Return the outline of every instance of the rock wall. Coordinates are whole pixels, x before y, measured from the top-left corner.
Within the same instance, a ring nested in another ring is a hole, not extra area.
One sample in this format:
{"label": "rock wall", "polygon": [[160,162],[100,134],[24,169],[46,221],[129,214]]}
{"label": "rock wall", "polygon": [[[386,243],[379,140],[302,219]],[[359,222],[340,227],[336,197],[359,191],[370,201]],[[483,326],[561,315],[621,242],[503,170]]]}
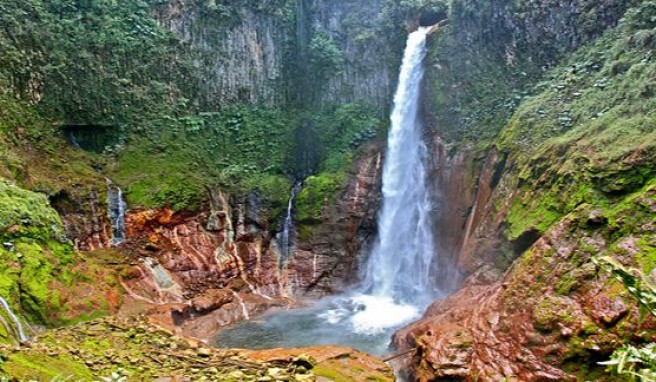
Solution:
{"label": "rock wall", "polygon": [[73,187],[71,191],[61,190],[56,194],[50,197],[50,202],[53,207],[61,215],[66,236],[73,240],[76,250],[87,251],[109,247],[111,236],[111,222],[107,214],[104,190],[99,190],[94,187]]}
{"label": "rock wall", "polygon": [[[653,94],[630,95],[646,81],[642,71],[654,64],[644,61],[644,53],[652,47],[630,42],[650,27],[643,20],[654,15],[647,4],[628,10],[618,25],[594,40],[575,41],[584,44],[544,77],[531,97],[519,99],[519,107],[511,107],[512,118],[496,127],[502,131],[486,144],[471,145],[466,135],[452,145],[448,156],[454,164],[460,155],[470,158],[473,176],[451,182],[468,184],[456,198],[447,201],[467,207],[466,218],[455,232],[454,255],[462,271],[470,275],[457,293],[430,306],[423,319],[399,331],[394,340],[400,351],[415,349],[401,367],[418,380],[519,380],[523,381],[612,380],[596,362],[607,360],[615,349],[626,343],[640,344],[653,341],[654,318],[641,319],[639,301],[599,263],[605,256],[649,279],[653,278],[655,237],[654,180],[655,137],[652,129],[634,129],[628,119],[644,115],[644,105],[653,101]],[[617,52],[624,56],[628,76],[617,72]],[[612,26],[622,14],[612,14],[612,20],[599,25]],[[434,146],[435,158],[443,157],[439,144]],[[438,174],[449,175],[448,164]],[[453,88],[458,93],[473,89]],[[462,223],[452,216],[446,221]],[[561,10],[555,9],[553,17],[557,18]],[[603,104],[604,112],[596,111]]]}
{"label": "rock wall", "polygon": [[595,362],[608,356],[617,345],[628,339],[638,342],[655,340],[656,321],[653,317],[641,318],[640,309],[621,284],[608,273],[599,272],[591,259],[602,254],[620,259],[623,263],[634,264],[639,250],[635,245],[636,235],[653,235],[653,229],[648,222],[656,212],[653,198],[655,190],[652,186],[639,195],[628,198],[627,204],[617,212],[621,216],[639,214],[639,218],[628,224],[637,228],[629,237],[614,237],[600,227],[594,211],[589,205],[583,206],[551,229],[517,262],[510,268],[501,281],[486,286],[494,277],[481,272],[470,279],[463,289],[430,307],[422,320],[396,333],[395,342],[401,351],[417,347],[414,370],[417,380],[473,380],[473,376],[480,376],[479,380],[492,381],[508,378],[524,381],[577,381],[596,368]]}
{"label": "rock wall", "polygon": [[200,82],[193,85],[202,109],[216,107],[226,102],[240,102],[269,105],[282,105],[286,99],[287,84],[284,65],[293,30],[284,9],[280,8],[260,8],[242,4],[226,5],[216,8],[200,2],[188,0],[175,0],[155,9],[155,15],[161,26],[170,30],[179,38],[190,47]]}
{"label": "rock wall", "polygon": [[450,24],[429,41],[430,48],[425,85],[424,114],[429,126],[450,141],[492,141],[506,123],[520,103],[531,93],[533,88],[549,70],[560,63],[570,53],[586,43],[592,41],[617,24],[628,7],[639,2],[622,0],[520,1],[512,3],[497,1],[468,0],[453,3],[449,16]]}
{"label": "rock wall", "polygon": [[275,232],[270,229],[267,216],[270,212],[261,208],[262,202],[255,193],[238,199],[219,191],[212,192],[211,203],[208,209],[197,214],[176,213],[169,209],[151,210],[133,210],[128,212],[126,222],[128,241],[118,249],[130,255],[132,266],[124,272],[123,285],[133,300],[147,305],[150,315],[160,321],[177,327],[188,335],[205,338],[211,336],[222,326],[248,318],[272,306],[287,306],[308,297],[318,297],[341,291],[353,282],[357,271],[358,255],[371,238],[379,199],[381,155],[377,147],[371,147],[353,166],[353,175],[333,206],[326,205],[321,217],[321,224],[314,227],[306,238],[297,233],[297,243],[290,258],[282,260]]}
{"label": "rock wall", "polygon": [[[154,14],[160,25],[172,31],[191,51],[200,82],[193,84],[191,90],[201,109],[210,110],[228,102],[239,102],[284,107],[316,108],[358,102],[379,108],[383,114],[387,111],[392,96],[405,33],[400,27],[396,33],[391,33],[379,24],[384,1],[378,0],[369,2],[355,1],[346,2],[333,0],[309,1],[285,1],[270,5],[255,6],[239,3],[211,7],[202,2],[187,0],[174,0],[155,8]],[[317,35],[326,36],[338,48],[342,61],[335,70],[323,75],[313,61],[310,44]]]}
{"label": "rock wall", "polygon": [[428,177],[431,183],[433,199],[433,203],[435,207],[433,225],[435,232],[437,266],[439,270],[436,281],[442,291],[448,293],[456,290],[462,282],[468,270],[459,263],[459,254],[466,239],[466,233],[470,215],[477,196],[477,179],[482,161],[475,151],[466,149],[454,152],[453,147],[438,136],[434,136],[429,145],[429,150],[432,154],[430,158]]}
{"label": "rock wall", "polygon": [[364,103],[379,108],[383,116],[388,111],[395,88],[406,33],[399,25],[396,33],[392,33],[381,22],[384,0],[364,1],[348,1],[324,0],[313,2],[307,11],[310,39],[318,34],[324,33],[331,37],[342,52],[343,62],[339,70],[328,78],[311,81],[310,85],[320,88],[316,101],[320,105],[338,105],[355,102]]}

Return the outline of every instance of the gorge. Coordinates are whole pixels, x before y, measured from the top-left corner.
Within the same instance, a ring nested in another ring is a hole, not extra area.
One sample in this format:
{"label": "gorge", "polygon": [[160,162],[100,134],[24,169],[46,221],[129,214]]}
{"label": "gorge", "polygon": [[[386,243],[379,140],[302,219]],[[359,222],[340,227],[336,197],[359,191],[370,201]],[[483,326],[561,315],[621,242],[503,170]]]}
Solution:
{"label": "gorge", "polygon": [[[261,348],[309,346],[317,344],[338,344],[381,355],[386,351],[391,333],[402,325],[419,317],[420,313],[437,294],[433,291],[435,282],[431,269],[435,261],[434,247],[429,217],[431,203],[426,186],[425,160],[426,148],[420,137],[420,126],[417,120],[420,84],[423,78],[423,64],[426,53],[426,38],[430,28],[423,27],[409,35],[400,73],[399,83],[395,98],[382,178],[382,210],[378,218],[378,234],[371,253],[367,258],[361,285],[342,296],[325,298],[302,311],[283,312],[263,317],[263,324],[248,323],[220,332],[215,340],[219,347],[250,347]],[[290,216],[292,197],[286,216]],[[283,240],[283,248],[288,248],[287,241]]]}
{"label": "gorge", "polygon": [[525,381],[632,380],[654,379],[654,320],[656,221],[655,37],[656,2],[648,0],[488,1],[294,0],[0,1],[0,293],[0,379],[27,380],[126,378],[130,380],[392,380],[391,367],[361,350],[382,357],[398,355],[390,365],[405,380]]}

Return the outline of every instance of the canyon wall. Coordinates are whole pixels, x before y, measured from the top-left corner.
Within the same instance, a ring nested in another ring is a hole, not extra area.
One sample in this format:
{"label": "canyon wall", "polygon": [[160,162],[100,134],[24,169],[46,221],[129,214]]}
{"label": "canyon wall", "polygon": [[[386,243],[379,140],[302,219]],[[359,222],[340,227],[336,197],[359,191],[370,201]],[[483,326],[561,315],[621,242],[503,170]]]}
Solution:
{"label": "canyon wall", "polygon": [[288,306],[304,299],[315,298],[342,291],[355,281],[360,251],[371,240],[380,194],[381,153],[375,144],[354,162],[347,184],[337,196],[334,204],[325,204],[315,224],[303,226],[303,231],[294,233],[294,247],[289,257],[283,256],[282,248],[269,224],[270,211],[262,208],[263,202],[255,192],[242,198],[231,196],[218,190],[212,190],[209,207],[198,213],[175,212],[169,209],[147,210],[129,210],[126,221],[128,242],[116,248],[131,258],[131,266],[124,271],[123,285],[130,297],[148,305],[149,315],[192,336],[206,338],[212,335],[222,326],[248,318],[273,306]]}
{"label": "canyon wall", "polygon": [[285,61],[291,59],[289,50],[293,42],[293,23],[289,23],[289,18],[293,18],[283,6],[256,7],[239,4],[212,6],[208,3],[183,0],[176,0],[155,8],[155,14],[161,26],[171,31],[191,49],[193,64],[199,71],[197,84],[186,84],[195,88],[197,99],[203,109],[215,107],[224,103],[237,102],[270,105],[282,105],[287,97],[287,83],[285,75]]}
{"label": "canyon wall", "polygon": [[[461,243],[453,257],[468,276],[459,292],[430,306],[423,319],[399,331],[394,338],[400,351],[415,349],[402,365],[418,380],[550,380],[611,379],[596,362],[608,358],[622,342],[653,342],[654,318],[641,319],[638,301],[602,265],[606,257],[653,279],[654,259],[654,144],[653,120],[645,114],[654,94],[639,90],[654,66],[644,55],[651,45],[637,41],[652,25],[643,21],[653,13],[653,3],[571,2],[564,14],[558,5],[524,3],[527,13],[491,13],[477,21],[476,27],[439,36],[452,42],[434,40],[429,79],[426,118],[435,132],[453,142],[448,157],[455,162],[462,155],[469,156],[475,175],[464,181],[461,197],[448,201],[466,207],[464,219],[448,219]],[[489,43],[498,56],[485,56],[486,49],[465,51],[471,61],[453,68],[471,77],[460,83],[447,66],[464,56],[449,55],[447,46],[476,46],[503,29],[503,25],[516,25]],[[525,38],[539,35],[535,28],[559,35],[527,46],[506,44],[515,33]],[[553,61],[545,61],[531,49],[546,49]],[[567,19],[578,27],[552,29]],[[454,19],[451,27],[474,22]],[[520,24],[510,23],[515,17],[529,17]],[[476,147],[467,142],[478,136]],[[456,44],[457,36],[470,36]],[[593,29],[586,21],[597,20]],[[632,117],[642,121],[633,126]],[[497,70],[489,71],[490,62]]]}
{"label": "canyon wall", "polygon": [[364,6],[357,2],[344,2],[331,0],[313,1],[283,1],[255,6],[240,3],[212,6],[202,2],[186,0],[175,0],[154,8],[154,14],[161,26],[173,32],[190,50],[193,63],[197,70],[197,83],[186,84],[193,87],[194,100],[202,111],[213,109],[225,103],[238,102],[283,107],[302,107],[309,108],[332,107],[355,102],[372,106],[384,113],[389,108],[402,48],[404,31],[400,26],[394,34],[380,26],[384,1],[376,0]]}

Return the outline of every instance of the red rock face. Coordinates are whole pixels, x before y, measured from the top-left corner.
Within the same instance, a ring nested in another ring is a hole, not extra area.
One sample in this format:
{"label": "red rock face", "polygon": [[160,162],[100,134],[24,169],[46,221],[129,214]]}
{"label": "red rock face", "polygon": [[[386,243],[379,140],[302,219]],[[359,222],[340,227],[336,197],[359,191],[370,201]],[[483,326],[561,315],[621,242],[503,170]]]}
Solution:
{"label": "red rock face", "polygon": [[[460,264],[459,255],[464,243],[467,239],[468,228],[472,223],[472,210],[480,196],[480,188],[477,183],[485,157],[479,158],[473,150],[465,149],[459,151],[455,154],[450,154],[451,148],[440,137],[435,137],[431,142],[431,161],[428,175],[433,191],[433,202],[436,207],[433,224],[436,244],[436,252],[440,271],[435,281],[442,290],[446,292],[456,291],[464,279],[464,271],[473,272],[477,267],[469,268]],[[485,174],[481,179],[483,183]]]}
{"label": "red rock face", "polygon": [[359,249],[369,240],[367,233],[374,227],[380,186],[381,156],[376,148],[371,148],[364,156],[356,161],[353,176],[335,205],[325,207],[321,217],[322,223],[316,226],[307,240],[299,240],[291,257],[282,263],[274,234],[268,230],[266,212],[260,210],[256,194],[239,200],[219,191],[213,192],[210,209],[197,214],[176,213],[168,209],[129,211],[126,216],[127,242],[119,248],[131,256],[133,265],[124,272],[123,285],[134,301],[140,301],[150,308],[150,314],[160,322],[179,327],[188,335],[203,338],[213,335],[220,327],[259,313],[272,306],[289,306],[293,300],[304,297],[316,297],[336,292],[353,281],[357,266]]}
{"label": "red rock face", "polygon": [[102,201],[104,196],[94,189],[86,189],[80,188],[75,190],[75,194],[71,194],[64,192],[51,197],[51,204],[58,212],[61,215],[67,237],[73,239],[76,249],[83,251],[90,251],[109,247],[111,232],[110,224],[107,212]]}
{"label": "red rock face", "polygon": [[304,227],[310,231],[306,238],[297,236],[300,240],[295,249],[293,258],[286,267],[288,271],[287,278],[296,295],[307,297],[318,297],[343,291],[357,281],[360,260],[359,256],[368,252],[367,247],[374,238],[376,229],[376,218],[381,197],[382,154],[379,146],[372,145],[354,162],[348,183],[333,205],[325,204],[322,210],[319,224]]}
{"label": "red rock face", "polygon": [[415,352],[406,358],[400,368],[407,368],[418,381],[446,380],[489,381],[576,381],[576,373],[584,373],[597,362],[608,358],[613,349],[628,338],[637,341],[655,341],[656,321],[652,316],[642,320],[635,300],[607,273],[599,271],[590,259],[600,253],[616,255],[617,243],[625,243],[626,239],[611,242],[598,232],[590,229],[589,212],[584,209],[565,218],[551,229],[497,282],[489,283],[495,277],[482,271],[470,277],[463,289],[430,307],[423,318],[396,333],[394,340],[400,351],[416,348]]}

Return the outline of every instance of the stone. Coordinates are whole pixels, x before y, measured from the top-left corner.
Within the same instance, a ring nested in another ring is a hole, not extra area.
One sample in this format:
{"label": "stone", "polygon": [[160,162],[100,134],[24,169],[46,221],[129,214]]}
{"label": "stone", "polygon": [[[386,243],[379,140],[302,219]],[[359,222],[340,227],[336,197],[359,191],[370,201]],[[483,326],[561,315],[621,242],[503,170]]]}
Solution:
{"label": "stone", "polygon": [[603,210],[595,209],[591,211],[590,211],[589,215],[587,219],[587,224],[592,226],[605,224],[607,222],[607,218],[605,217],[604,212]]}
{"label": "stone", "polygon": [[302,366],[309,370],[310,369],[314,368],[316,364],[316,360],[310,356],[303,354],[294,358],[292,361],[293,364]]}
{"label": "stone", "polygon": [[221,308],[224,305],[233,301],[234,296],[232,291],[224,289],[210,289],[195,297],[191,301],[191,307],[198,312],[203,313]]}
{"label": "stone", "polygon": [[628,308],[619,296],[613,299],[604,294],[600,294],[592,300],[591,309],[591,316],[601,322],[607,327],[612,326],[624,316],[628,313]]}
{"label": "stone", "polygon": [[300,375],[298,374],[294,376],[294,380],[297,382],[314,382],[316,381],[316,377],[313,375]]}

